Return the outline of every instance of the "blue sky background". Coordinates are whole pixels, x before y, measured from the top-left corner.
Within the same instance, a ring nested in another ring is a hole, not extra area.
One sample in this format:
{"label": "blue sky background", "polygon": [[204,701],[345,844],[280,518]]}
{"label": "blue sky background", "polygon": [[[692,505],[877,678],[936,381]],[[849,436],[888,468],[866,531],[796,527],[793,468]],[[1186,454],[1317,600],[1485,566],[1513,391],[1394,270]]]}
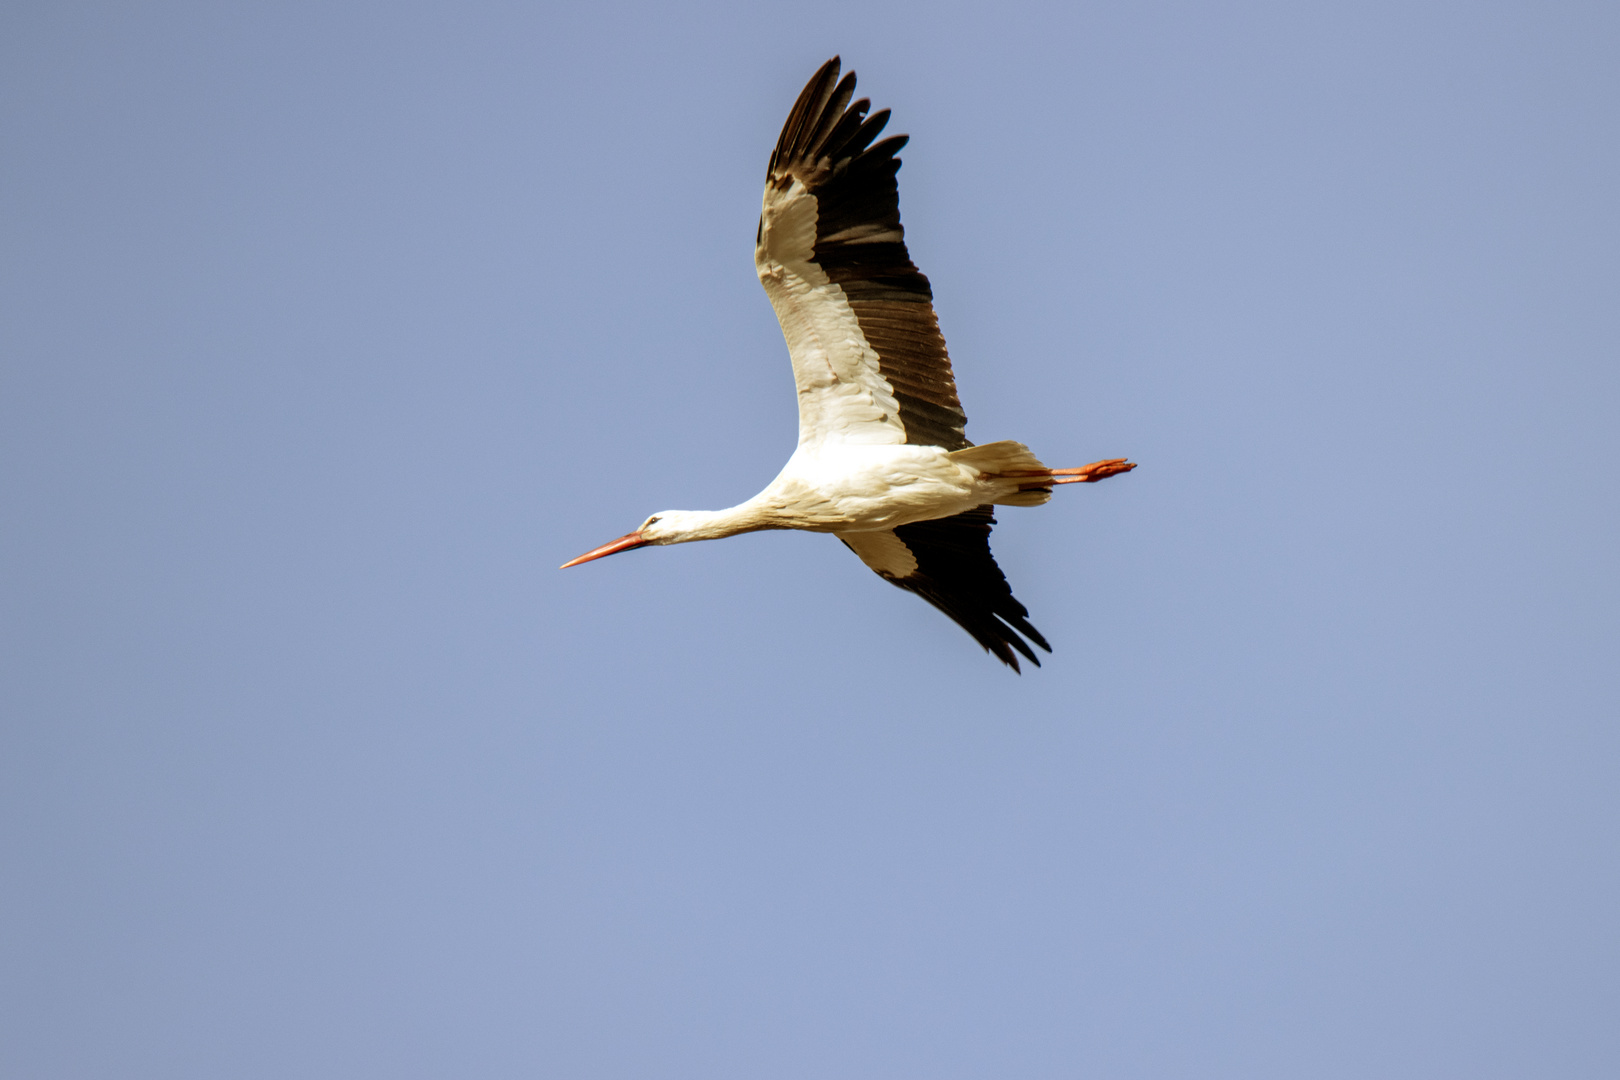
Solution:
{"label": "blue sky background", "polygon": [[[1119,1078],[1610,1077],[1620,1074],[1620,509],[1620,66],[1620,9],[1606,3],[904,5],[90,4],[13,2],[0,17],[0,707],[0,1072],[17,1077]],[[795,410],[784,346],[750,263],[760,181],[777,129],[802,82],[836,51],[912,139],[900,180],[912,254],[931,278],[975,439],[1020,438],[1058,466],[1130,454],[1140,471],[1001,518],[995,551],[1056,652],[1043,670],[1013,677],[936,611],[879,581],[830,538],[774,533],[627,555],[563,573],[556,565],[665,509],[730,506],[764,485],[793,447]]]}

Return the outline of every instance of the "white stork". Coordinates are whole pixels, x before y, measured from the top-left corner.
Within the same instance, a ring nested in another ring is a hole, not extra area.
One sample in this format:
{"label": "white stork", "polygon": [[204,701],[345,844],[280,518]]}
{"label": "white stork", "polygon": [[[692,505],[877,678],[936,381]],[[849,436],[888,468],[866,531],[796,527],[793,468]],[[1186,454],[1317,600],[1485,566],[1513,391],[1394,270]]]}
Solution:
{"label": "white stork", "polygon": [[563,564],[565,568],[634,548],[713,539],[769,528],[833,533],[881,577],[935,605],[1016,672],[1019,654],[1039,665],[1030,644],[1052,651],[1014,595],[989,550],[994,505],[1036,506],[1049,500],[1054,485],[1100,480],[1135,468],[1124,459],[1109,459],[1076,469],[1048,469],[1021,443],[1004,441],[975,446],[964,436],[965,421],[928,281],[910,260],[903,239],[896,178],[905,135],[874,141],[890,118],[886,108],[868,116],[869,100],[852,101],[855,73],[840,78],[837,56],[822,66],[795,102],[770,159],[754,253],[758,275],[778,316],[791,357],[799,405],[799,441],[781,473],[756,497],[720,511],[664,511],[650,516],[637,530]]}

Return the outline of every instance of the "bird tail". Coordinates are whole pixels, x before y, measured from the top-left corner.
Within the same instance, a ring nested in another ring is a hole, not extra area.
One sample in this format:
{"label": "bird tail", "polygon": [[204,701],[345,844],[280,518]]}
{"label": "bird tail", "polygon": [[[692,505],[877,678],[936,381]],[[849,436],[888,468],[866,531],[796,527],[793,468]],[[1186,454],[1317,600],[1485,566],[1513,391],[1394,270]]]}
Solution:
{"label": "bird tail", "polygon": [[1037,506],[1049,501],[1054,485],[1071,483],[1092,482],[1133,470],[1137,466],[1124,459],[1109,459],[1074,469],[1051,469],[1038,460],[1025,445],[1012,441],[1001,441],[950,452],[951,460],[979,471],[982,481],[989,481],[994,488],[990,500],[993,504],[1016,506]]}
{"label": "bird tail", "polygon": [[1015,441],[1006,440],[955,450],[948,455],[955,462],[978,470],[986,480],[1005,480],[1005,494],[999,493],[991,500],[994,504],[1025,507],[1042,505],[1050,499],[1052,491],[1052,471],[1039,460],[1026,445]]}

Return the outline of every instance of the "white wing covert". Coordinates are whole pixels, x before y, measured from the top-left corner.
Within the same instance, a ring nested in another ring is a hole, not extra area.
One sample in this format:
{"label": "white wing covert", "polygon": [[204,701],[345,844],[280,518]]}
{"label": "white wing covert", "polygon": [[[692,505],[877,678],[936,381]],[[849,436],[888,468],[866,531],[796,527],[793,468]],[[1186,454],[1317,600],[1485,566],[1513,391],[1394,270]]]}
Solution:
{"label": "white wing covert", "polygon": [[965,418],[933,307],[930,284],[908,257],[900,222],[896,175],[907,136],[895,136],[873,143],[888,121],[888,109],[867,117],[868,100],[851,101],[856,80],[853,72],[839,80],[840,60],[835,57],[822,67],[801,93],[784,127],[769,165],[756,244],[756,268],[781,324],[790,352],[798,395],[801,445],[827,442],[936,445],[952,451],[971,445],[964,435]]}

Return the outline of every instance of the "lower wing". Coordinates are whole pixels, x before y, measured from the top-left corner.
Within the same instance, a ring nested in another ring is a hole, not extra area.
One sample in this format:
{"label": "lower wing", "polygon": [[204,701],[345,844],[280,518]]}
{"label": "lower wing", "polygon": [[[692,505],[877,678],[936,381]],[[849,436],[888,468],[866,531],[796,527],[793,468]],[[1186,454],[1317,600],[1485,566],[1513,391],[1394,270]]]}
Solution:
{"label": "lower wing", "polygon": [[882,532],[841,533],[838,537],[876,573],[898,587],[912,591],[948,615],[986,649],[1018,672],[1020,668],[1015,650],[1037,666],[1041,665],[1029,642],[1050,653],[1050,645],[1027,620],[1028,610],[1016,599],[989,549],[989,536],[995,520],[989,504],[948,518],[913,523]]}

